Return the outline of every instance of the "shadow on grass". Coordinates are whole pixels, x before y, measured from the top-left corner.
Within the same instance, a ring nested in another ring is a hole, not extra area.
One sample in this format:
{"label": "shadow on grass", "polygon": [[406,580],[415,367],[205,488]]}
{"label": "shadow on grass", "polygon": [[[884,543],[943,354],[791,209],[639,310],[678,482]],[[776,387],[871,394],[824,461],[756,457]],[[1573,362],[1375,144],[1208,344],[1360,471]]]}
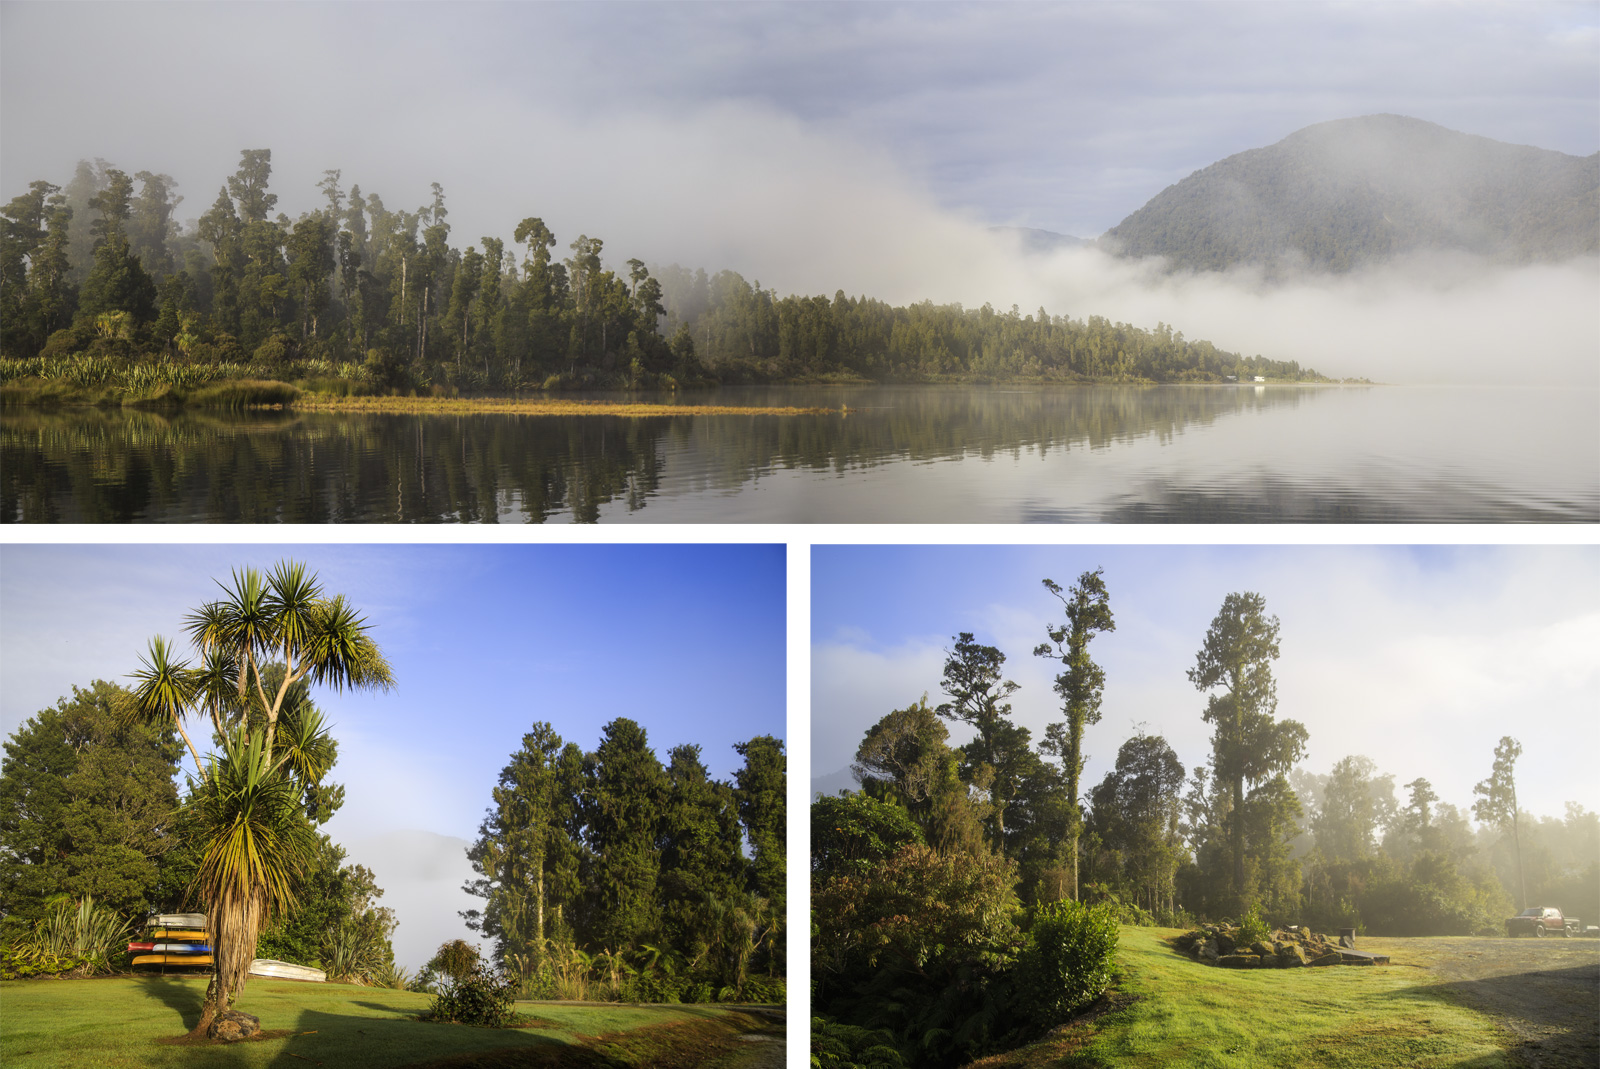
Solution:
{"label": "shadow on grass", "polygon": [[[419,1065],[504,1067],[567,1066],[601,1069],[624,1069],[619,1063],[570,1058],[571,1053],[588,1053],[527,1029],[479,1029],[463,1025],[425,1022],[406,1017],[401,1019],[303,1010],[281,1053],[270,1062],[271,1069],[303,1069],[320,1064],[329,1067],[370,1067],[374,1069]],[[354,1006],[383,1013],[410,1014],[416,1007],[391,1005],[376,1001],[351,1002]]]}
{"label": "shadow on grass", "polygon": [[200,1019],[205,989],[181,981],[178,977],[159,975],[148,975],[137,978],[144,994],[158,1000],[180,1016],[184,1032],[193,1029]]}
{"label": "shadow on grass", "polygon": [[1600,965],[1589,964],[1562,969],[1536,971],[1414,986],[1391,991],[1387,997],[1448,1002],[1488,1014],[1517,1038],[1509,1053],[1517,1063],[1546,1069],[1591,1068],[1600,1063],[1600,1016],[1596,1007],[1596,994],[1600,989]]}

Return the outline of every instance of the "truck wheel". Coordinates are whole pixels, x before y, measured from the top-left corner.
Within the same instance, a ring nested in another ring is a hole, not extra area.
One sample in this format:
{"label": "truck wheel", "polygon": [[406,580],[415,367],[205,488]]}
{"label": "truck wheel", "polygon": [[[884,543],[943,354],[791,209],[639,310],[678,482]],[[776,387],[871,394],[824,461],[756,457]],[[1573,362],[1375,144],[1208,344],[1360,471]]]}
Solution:
{"label": "truck wheel", "polygon": [[1536,925],[1534,931],[1535,938],[1544,938],[1546,935],[1546,928],[1542,925]]}
{"label": "truck wheel", "polygon": [[1563,938],[1570,938],[1570,930],[1564,927],[1562,930],[1561,934]]}

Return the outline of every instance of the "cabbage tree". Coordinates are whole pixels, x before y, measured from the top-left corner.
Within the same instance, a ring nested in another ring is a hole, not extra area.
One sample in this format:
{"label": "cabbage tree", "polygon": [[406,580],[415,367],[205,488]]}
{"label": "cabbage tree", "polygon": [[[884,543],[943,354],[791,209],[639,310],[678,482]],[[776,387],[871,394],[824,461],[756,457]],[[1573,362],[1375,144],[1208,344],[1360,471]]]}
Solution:
{"label": "cabbage tree", "polygon": [[[199,774],[186,805],[189,832],[199,842],[202,861],[191,889],[205,906],[216,971],[196,1032],[201,1032],[242,990],[261,926],[294,901],[295,886],[316,853],[316,837],[310,819],[329,807],[318,793],[321,780],[333,763],[336,748],[321,716],[308,699],[309,686],[389,689],[394,676],[365,623],[343,596],[326,594],[317,578],[298,562],[280,562],[266,575],[254,569],[235,570],[222,598],[203,605],[188,617],[186,631],[202,656],[198,668],[178,659],[160,636],[151,641],[129,708],[129,719],[176,727],[188,744]],[[208,717],[224,752],[203,763],[183,723],[191,712]]]}

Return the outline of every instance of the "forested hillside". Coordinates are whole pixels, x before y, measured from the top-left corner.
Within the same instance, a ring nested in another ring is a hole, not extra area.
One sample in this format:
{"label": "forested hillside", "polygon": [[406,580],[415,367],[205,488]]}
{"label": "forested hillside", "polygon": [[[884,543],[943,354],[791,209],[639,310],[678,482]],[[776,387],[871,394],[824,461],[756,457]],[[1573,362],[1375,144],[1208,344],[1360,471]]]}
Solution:
{"label": "forested hillside", "polygon": [[1243,263],[1260,263],[1279,271],[1302,265],[1336,273],[1418,251],[1456,250],[1510,263],[1557,261],[1600,251],[1600,153],[1583,158],[1456,132],[1424,121],[1391,114],[1324,122],[1296,132],[1276,144],[1227,157],[1166,189],[1103,236],[1101,243],[1128,257],[1165,256],[1176,268],[1219,270]]}
{"label": "forested hillside", "polygon": [[243,151],[237,170],[194,224],[179,226],[175,179],[145,170],[131,176],[102,160],[82,162],[64,187],[42,179],[0,209],[0,380],[67,379],[84,386],[199,386],[217,379],[335,380],[361,392],[663,387],[716,383],[857,379],[909,381],[1221,381],[1246,374],[1293,380],[1318,377],[1294,363],[1242,357],[1158,324],[1151,330],[1106,320],[925,303],[899,308],[866,296],[781,296],[728,270],[711,275],[675,266],[654,272],[637,257],[608,265],[604,241],[586,234],[559,239],[539,216],[507,223],[513,242],[494,237],[454,246],[444,190],[435,183],[430,201],[414,210],[396,209],[329,169],[319,187],[326,205],[292,220],[276,209],[270,149]]}

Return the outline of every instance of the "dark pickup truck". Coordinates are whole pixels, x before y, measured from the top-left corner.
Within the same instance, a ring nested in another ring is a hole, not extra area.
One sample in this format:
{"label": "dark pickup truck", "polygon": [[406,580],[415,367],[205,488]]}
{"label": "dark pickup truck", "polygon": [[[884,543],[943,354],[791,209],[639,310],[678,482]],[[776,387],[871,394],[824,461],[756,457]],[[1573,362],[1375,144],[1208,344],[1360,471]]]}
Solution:
{"label": "dark pickup truck", "polygon": [[1543,938],[1549,933],[1558,932],[1564,937],[1576,934],[1584,934],[1581,922],[1575,919],[1566,919],[1557,907],[1530,907],[1505,922],[1508,937],[1530,935]]}

